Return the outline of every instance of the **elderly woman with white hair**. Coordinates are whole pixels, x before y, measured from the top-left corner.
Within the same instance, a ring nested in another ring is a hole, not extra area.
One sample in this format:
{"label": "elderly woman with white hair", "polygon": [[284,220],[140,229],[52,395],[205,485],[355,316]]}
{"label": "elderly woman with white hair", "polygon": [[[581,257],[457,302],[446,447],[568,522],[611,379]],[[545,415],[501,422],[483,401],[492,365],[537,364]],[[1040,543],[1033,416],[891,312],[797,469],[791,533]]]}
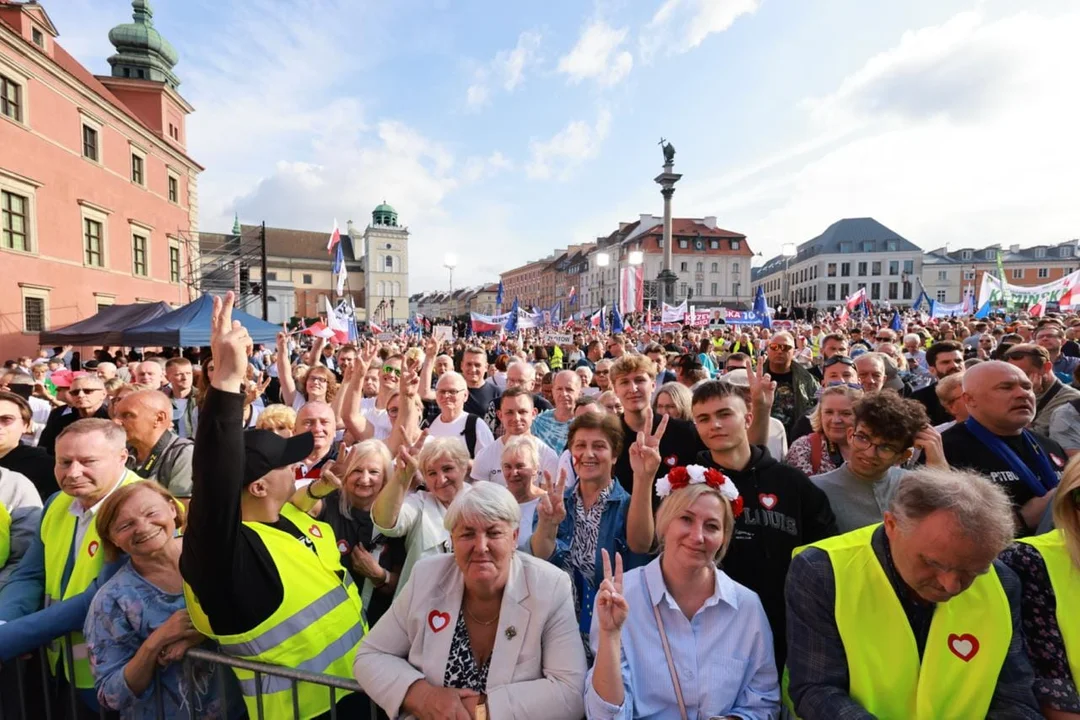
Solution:
{"label": "elderly woman with white hair", "polygon": [[[538,439],[530,435],[518,435],[507,438],[500,459],[502,476],[508,489],[519,504],[520,512],[520,531],[518,549],[527,550],[539,499],[545,494],[538,483],[541,473]],[[544,473],[550,484],[551,478],[549,473]]]}
{"label": "elderly woman with white hair", "polygon": [[491,482],[481,482],[471,491],[456,498],[445,514],[443,525],[453,539],[453,555],[423,558],[416,567],[415,576],[394,601],[390,610],[369,633],[357,652],[353,673],[365,692],[391,717],[402,715],[459,720],[490,717],[499,720],[561,720],[582,717],[586,662],[577,627],[568,575],[546,562],[516,551],[520,506],[509,490]]}
{"label": "elderly woman with white hair", "polygon": [[[470,460],[464,441],[457,437],[438,437],[428,439],[426,430],[413,445],[403,444],[399,449],[390,478],[384,485],[371,508],[371,517],[376,531],[387,537],[405,537],[407,553],[395,593],[399,594],[407,582],[414,566],[421,558],[450,552],[450,535],[443,525],[447,509],[458,495],[471,489],[465,482]],[[425,488],[409,494],[414,478],[418,471]]]}

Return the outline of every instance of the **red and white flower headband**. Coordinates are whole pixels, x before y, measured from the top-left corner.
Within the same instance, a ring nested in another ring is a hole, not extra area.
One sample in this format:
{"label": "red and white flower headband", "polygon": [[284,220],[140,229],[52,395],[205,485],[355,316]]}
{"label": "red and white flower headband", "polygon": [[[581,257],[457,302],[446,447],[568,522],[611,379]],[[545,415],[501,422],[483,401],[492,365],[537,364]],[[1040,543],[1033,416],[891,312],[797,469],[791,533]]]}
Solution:
{"label": "red and white flower headband", "polygon": [[666,475],[656,480],[656,493],[659,498],[666,498],[674,490],[678,490],[694,484],[704,484],[717,489],[724,498],[730,502],[734,516],[738,517],[743,509],[743,501],[733,481],[723,473],[718,470],[696,465],[680,466],[674,468]]}

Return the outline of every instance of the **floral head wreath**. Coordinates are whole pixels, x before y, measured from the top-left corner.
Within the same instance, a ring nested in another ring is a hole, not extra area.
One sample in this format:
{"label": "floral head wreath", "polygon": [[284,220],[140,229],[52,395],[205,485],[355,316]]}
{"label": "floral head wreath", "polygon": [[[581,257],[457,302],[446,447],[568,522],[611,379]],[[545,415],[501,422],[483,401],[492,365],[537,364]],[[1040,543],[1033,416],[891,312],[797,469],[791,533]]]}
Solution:
{"label": "floral head wreath", "polygon": [[730,502],[734,516],[738,517],[743,509],[743,501],[733,481],[723,473],[718,470],[696,465],[674,467],[666,476],[656,480],[656,493],[659,498],[666,498],[674,490],[678,490],[694,484],[705,484],[718,490],[723,498]]}

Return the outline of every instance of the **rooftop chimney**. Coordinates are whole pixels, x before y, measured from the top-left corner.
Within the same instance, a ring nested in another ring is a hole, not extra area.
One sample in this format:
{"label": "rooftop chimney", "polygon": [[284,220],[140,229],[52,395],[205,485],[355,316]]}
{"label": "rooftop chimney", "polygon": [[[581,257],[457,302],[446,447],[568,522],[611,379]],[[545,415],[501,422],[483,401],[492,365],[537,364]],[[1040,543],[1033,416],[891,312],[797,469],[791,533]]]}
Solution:
{"label": "rooftop chimney", "polygon": [[703,224],[707,227],[711,229],[717,229],[717,216],[706,216],[703,220]]}

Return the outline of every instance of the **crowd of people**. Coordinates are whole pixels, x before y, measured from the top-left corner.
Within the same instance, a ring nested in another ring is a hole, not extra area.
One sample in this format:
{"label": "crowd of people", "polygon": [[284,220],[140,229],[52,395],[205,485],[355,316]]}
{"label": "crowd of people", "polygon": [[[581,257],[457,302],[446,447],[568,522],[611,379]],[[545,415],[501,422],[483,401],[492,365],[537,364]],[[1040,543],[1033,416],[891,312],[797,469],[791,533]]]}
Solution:
{"label": "crowd of people", "polygon": [[[344,345],[282,332],[273,347],[258,346],[232,317],[233,295],[215,299],[209,348],[100,349],[85,363],[69,347],[7,362],[0,383],[0,715],[74,696],[73,718],[414,717],[424,720],[630,718],[1080,718],[1080,618],[1068,609],[1080,600],[1080,463],[1080,318],[930,320],[909,314],[901,331],[890,318],[785,322],[779,329],[721,326],[574,332],[570,344],[550,344],[543,331],[442,341],[420,336]],[[255,670],[254,662],[359,683],[353,692]],[[49,676],[39,689],[24,683],[33,654]],[[194,647],[236,660],[224,665]]]}

